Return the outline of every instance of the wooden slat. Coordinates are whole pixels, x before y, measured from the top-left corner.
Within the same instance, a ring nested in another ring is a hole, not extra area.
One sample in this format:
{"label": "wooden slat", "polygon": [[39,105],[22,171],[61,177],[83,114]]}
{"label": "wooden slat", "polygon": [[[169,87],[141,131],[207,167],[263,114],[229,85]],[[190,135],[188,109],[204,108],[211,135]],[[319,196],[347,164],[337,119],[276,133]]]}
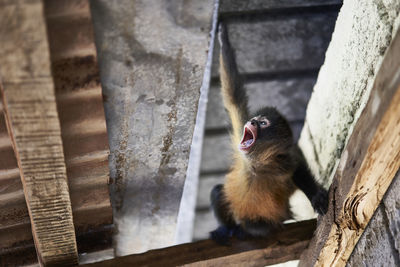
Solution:
{"label": "wooden slat", "polygon": [[[109,153],[108,138],[104,112],[102,91],[100,81],[91,15],[88,0],[44,0],[45,13],[48,31],[52,69],[55,85],[57,107],[59,112],[62,137],[69,181],[75,229],[81,240],[92,243],[96,240],[96,235],[90,236],[89,232],[104,232],[98,236],[105,236],[101,243],[101,250],[110,247],[112,228],[109,227],[113,222],[108,186],[109,176],[108,157]],[[90,247],[83,244],[78,244],[79,253],[87,252]]]}
{"label": "wooden slat", "polygon": [[179,266],[183,265],[198,266],[232,266],[232,264],[238,266],[263,266],[298,259],[302,251],[306,248],[315,228],[316,220],[310,220],[297,223],[288,224],[284,228],[268,238],[262,239],[244,240],[246,241],[232,240],[231,246],[222,246],[217,244],[211,240],[207,240],[170,247],[162,249],[152,250],[142,254],[131,255],[82,266],[100,267],[117,266]]}
{"label": "wooden slat", "polygon": [[357,242],[375,211],[383,196],[400,166],[400,63],[398,59],[400,55],[400,35],[398,31],[384,57],[383,62],[376,76],[370,97],[356,124],[336,170],[334,179],[330,192],[333,206],[330,207],[328,212],[324,217],[308,250],[303,254],[300,266],[345,266],[347,261]]}
{"label": "wooden slat", "polygon": [[[109,197],[108,184],[109,179],[108,156],[108,141],[103,106],[103,100],[99,78],[88,0],[62,1],[45,1],[45,15],[47,23],[53,76],[55,83],[56,99],[59,116],[70,191],[75,230],[77,235],[79,254],[111,247],[112,223],[112,210]],[[17,163],[12,146],[11,140],[8,135],[4,118],[2,105],[0,105],[0,258],[5,259],[4,265],[18,265],[32,262],[35,258],[20,257],[26,255],[33,255],[34,247],[30,226],[29,216],[25,201]]]}
{"label": "wooden slat", "polygon": [[0,11],[1,35],[0,46],[3,47],[0,62],[3,84],[1,89],[8,131],[11,137],[19,168],[26,201],[31,221],[31,225],[39,263],[47,266],[63,264],[76,264],[78,259],[71,205],[62,144],[60,127],[55,99],[54,85],[51,77],[49,51],[43,12],[43,6],[41,1],[19,1],[4,3]]}

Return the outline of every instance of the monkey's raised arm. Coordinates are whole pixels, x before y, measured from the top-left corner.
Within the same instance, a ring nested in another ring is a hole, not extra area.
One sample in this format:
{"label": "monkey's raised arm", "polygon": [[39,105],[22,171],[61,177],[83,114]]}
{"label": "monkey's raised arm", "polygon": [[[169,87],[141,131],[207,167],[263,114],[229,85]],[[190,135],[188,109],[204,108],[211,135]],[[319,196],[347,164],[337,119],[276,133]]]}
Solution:
{"label": "monkey's raised arm", "polygon": [[232,122],[234,143],[237,144],[240,142],[244,123],[248,119],[247,96],[237,68],[235,57],[230,44],[226,27],[223,23],[220,23],[218,36],[220,45],[220,70],[222,93],[223,101]]}

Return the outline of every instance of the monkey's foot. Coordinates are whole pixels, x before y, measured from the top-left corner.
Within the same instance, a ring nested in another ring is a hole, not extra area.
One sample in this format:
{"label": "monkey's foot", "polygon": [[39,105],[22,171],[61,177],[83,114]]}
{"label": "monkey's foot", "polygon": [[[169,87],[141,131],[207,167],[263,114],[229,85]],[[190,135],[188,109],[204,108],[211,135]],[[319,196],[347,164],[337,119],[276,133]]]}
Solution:
{"label": "monkey's foot", "polygon": [[230,229],[225,226],[219,226],[217,229],[209,233],[211,238],[212,239],[219,244],[224,245],[228,245],[230,244],[229,240],[232,235],[232,229]]}
{"label": "monkey's foot", "polygon": [[247,232],[239,225],[237,225],[232,231],[232,235],[236,237],[236,238],[240,240],[244,240],[248,239],[252,237],[252,235]]}

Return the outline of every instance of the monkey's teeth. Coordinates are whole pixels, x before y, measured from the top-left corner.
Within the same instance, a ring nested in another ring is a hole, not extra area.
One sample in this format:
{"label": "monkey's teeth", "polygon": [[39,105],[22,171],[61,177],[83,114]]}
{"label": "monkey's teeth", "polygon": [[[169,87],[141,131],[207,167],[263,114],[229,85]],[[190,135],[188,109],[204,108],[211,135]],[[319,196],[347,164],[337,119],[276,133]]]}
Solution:
{"label": "monkey's teeth", "polygon": [[246,140],[243,144],[243,146],[248,146],[252,144],[253,140],[254,139],[248,139],[250,140]]}

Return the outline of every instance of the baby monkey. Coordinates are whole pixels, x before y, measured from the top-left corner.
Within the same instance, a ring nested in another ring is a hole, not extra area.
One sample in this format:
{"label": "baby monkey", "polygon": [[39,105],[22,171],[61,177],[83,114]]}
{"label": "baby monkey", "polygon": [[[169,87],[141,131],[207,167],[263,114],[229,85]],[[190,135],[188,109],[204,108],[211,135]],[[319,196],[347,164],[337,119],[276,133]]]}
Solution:
{"label": "baby monkey", "polygon": [[220,22],[218,36],[220,44],[220,71],[223,101],[232,123],[232,132],[231,137],[234,148],[234,162],[224,184],[215,185],[211,193],[211,202],[214,213],[220,225],[217,229],[211,232],[211,238],[220,243],[227,243],[231,236],[242,238],[249,236],[266,236],[273,230],[281,226],[283,221],[291,218],[291,213],[289,207],[289,198],[297,187],[301,189],[307,196],[315,210],[321,215],[326,213],[328,204],[328,192],[316,182],[311,174],[301,151],[294,142],[289,124],[283,116],[273,107],[265,107],[261,109],[252,116],[248,116],[247,97],[237,67],[234,55],[228,37],[226,26]]}

